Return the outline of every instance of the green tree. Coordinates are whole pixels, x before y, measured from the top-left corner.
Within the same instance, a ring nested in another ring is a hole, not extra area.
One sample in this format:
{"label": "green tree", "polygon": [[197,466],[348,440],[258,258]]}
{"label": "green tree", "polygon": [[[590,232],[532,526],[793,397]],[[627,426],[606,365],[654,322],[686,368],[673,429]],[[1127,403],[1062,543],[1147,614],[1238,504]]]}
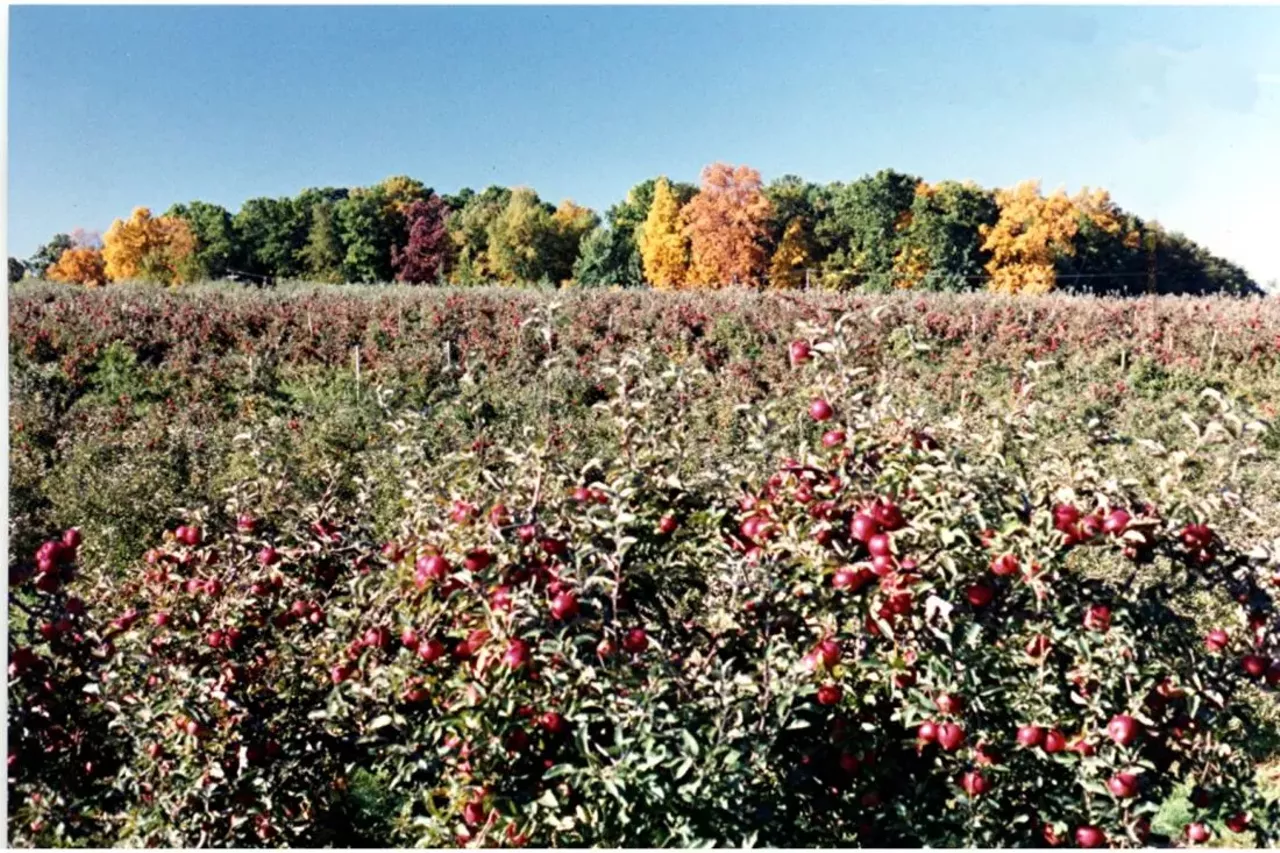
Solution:
{"label": "green tree", "polygon": [[334,207],[341,242],[345,249],[342,265],[343,276],[346,281],[368,283],[391,281],[392,276],[391,261],[391,247],[399,235],[398,221],[389,211],[388,200],[380,188],[362,188],[354,190]]}
{"label": "green tree", "polygon": [[764,195],[770,202],[772,213],[768,226],[768,242],[771,247],[779,246],[785,231],[795,222],[799,221],[807,235],[812,233],[817,218],[814,203],[814,192],[817,187],[794,175],[786,175],[773,181],[764,187]]}
{"label": "green tree", "polygon": [[899,287],[906,282],[921,289],[954,291],[983,288],[984,266],[991,257],[982,247],[981,227],[994,225],[1000,215],[993,193],[971,183],[945,181],[935,185],[919,184],[912,204],[909,223],[901,233],[895,264]]}
{"label": "green tree", "polygon": [[344,257],[344,251],[339,237],[334,211],[334,201],[321,201],[312,206],[311,225],[306,244],[299,254],[299,259],[308,277],[318,281],[335,283],[342,281],[342,264]]}
{"label": "green tree", "polygon": [[298,277],[302,272],[297,253],[305,246],[308,230],[307,211],[300,209],[292,198],[255,198],[247,201],[235,215],[232,222],[236,240],[241,248],[241,258],[246,267],[245,272],[260,275],[270,275],[282,278]]}
{"label": "green tree", "polygon": [[449,231],[456,248],[456,264],[450,274],[450,282],[461,284],[475,284],[484,282],[494,275],[488,252],[490,227],[506,207],[512,194],[510,189],[492,185],[480,193],[465,188],[456,195],[444,197],[453,213],[448,220]]}
{"label": "green tree", "polygon": [[494,275],[508,283],[540,281],[544,277],[551,278],[556,234],[556,226],[553,220],[554,208],[539,199],[533,189],[519,188],[512,192],[508,204],[490,224],[488,235],[488,256]]}
{"label": "green tree", "polygon": [[22,280],[26,273],[26,267],[24,263],[11,255],[8,259],[8,282],[12,285]]}
{"label": "green tree", "polygon": [[194,277],[198,279],[215,279],[224,277],[229,269],[239,263],[239,248],[236,242],[236,235],[231,214],[222,206],[197,200],[186,204],[175,204],[164,215],[182,219],[187,223],[196,241],[196,246],[192,261]]}
{"label": "green tree", "polygon": [[564,200],[552,215],[552,232],[548,237],[545,249],[544,274],[554,282],[561,283],[572,277],[575,264],[579,257],[583,241],[600,223],[600,217],[591,209],[580,206],[569,200]]}
{"label": "green tree", "polygon": [[582,240],[580,254],[573,268],[573,279],[581,287],[637,287],[643,284],[643,272],[640,254],[635,250],[634,241],[616,228],[597,227]]}
{"label": "green tree", "polygon": [[33,277],[44,278],[46,270],[60,259],[63,253],[74,246],[74,242],[69,234],[61,233],[55,235],[48,243],[40,247],[25,264]]}
{"label": "green tree", "polygon": [[885,290],[893,286],[895,259],[901,245],[901,232],[908,226],[919,178],[890,170],[883,170],[849,184],[835,184],[830,187],[830,210],[818,223],[816,233],[833,249],[824,264],[824,278],[836,286],[863,286],[873,290]]}

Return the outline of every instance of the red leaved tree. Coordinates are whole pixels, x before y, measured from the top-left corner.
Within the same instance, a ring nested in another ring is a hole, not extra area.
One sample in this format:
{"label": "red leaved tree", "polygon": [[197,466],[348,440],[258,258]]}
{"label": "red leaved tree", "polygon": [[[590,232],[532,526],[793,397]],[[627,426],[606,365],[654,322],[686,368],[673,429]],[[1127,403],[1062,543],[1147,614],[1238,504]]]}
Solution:
{"label": "red leaved tree", "polygon": [[392,246],[392,260],[396,281],[412,283],[434,282],[444,271],[448,262],[451,245],[446,225],[449,210],[443,199],[433,193],[425,200],[414,201],[404,208],[408,234],[407,245],[402,249],[398,246]]}

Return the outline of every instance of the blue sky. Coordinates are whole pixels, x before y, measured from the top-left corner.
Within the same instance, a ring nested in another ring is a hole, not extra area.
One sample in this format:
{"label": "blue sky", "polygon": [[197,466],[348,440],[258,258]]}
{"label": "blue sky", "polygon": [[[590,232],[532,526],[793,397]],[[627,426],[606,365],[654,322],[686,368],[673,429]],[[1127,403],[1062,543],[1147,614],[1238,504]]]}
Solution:
{"label": "blue sky", "polygon": [[716,160],[753,165],[767,180],[791,172],[815,181],[848,180],[888,166],[933,180],[969,178],[993,187],[1037,177],[1051,187],[1106,186],[1122,206],[1177,229],[1241,264],[1262,281],[1280,277],[1280,238],[1273,210],[1280,195],[1280,8],[846,7],[47,7],[10,7],[8,254],[25,257],[55,233],[80,227],[100,231],[139,204],[161,211],[173,202],[203,198],[236,209],[247,197],[292,195],[306,186],[370,184],[393,174],[409,174],[444,192],[493,184],[532,186],[553,203],[567,197],[601,210],[622,197],[633,183],[658,174],[695,181],[701,166]]}

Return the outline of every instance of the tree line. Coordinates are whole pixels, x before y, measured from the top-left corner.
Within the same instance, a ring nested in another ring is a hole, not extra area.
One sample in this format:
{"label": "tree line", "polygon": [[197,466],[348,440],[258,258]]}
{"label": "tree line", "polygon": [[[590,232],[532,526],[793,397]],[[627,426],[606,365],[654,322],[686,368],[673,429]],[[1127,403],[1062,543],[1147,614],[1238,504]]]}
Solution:
{"label": "tree line", "polygon": [[10,282],[25,275],[90,285],[134,279],[168,284],[233,277],[263,280],[300,279],[331,283],[526,284],[590,287],[710,288],[737,285],[764,288],[967,290],[1038,293],[1059,289],[1100,293],[1257,293],[1261,290],[1242,269],[1182,236],[1121,209],[1104,190],[1044,193],[1037,181],[992,191],[970,182],[929,182],[889,169],[848,182],[816,184],[790,174],[766,184],[750,166],[707,165],[697,186],[660,177],[641,182],[601,215],[568,199],[552,206],[530,188],[491,187],[441,195],[417,179],[397,175],[370,187],[306,189],[294,197],[248,199],[236,213],[203,200],[173,205],[160,217],[141,207],[97,239],[58,234],[25,262],[10,258]]}

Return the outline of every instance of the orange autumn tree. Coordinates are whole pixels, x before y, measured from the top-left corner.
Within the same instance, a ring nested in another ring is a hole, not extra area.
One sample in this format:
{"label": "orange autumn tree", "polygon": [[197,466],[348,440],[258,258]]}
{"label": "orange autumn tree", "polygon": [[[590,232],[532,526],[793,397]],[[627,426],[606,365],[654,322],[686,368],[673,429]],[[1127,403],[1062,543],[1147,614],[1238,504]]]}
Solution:
{"label": "orange autumn tree", "polygon": [[128,221],[116,219],[103,238],[103,254],[106,276],[113,281],[140,279],[168,284],[180,283],[190,277],[195,247],[195,239],[186,221],[176,217],[153,218],[148,208],[138,207]]}
{"label": "orange autumn tree", "polygon": [[1041,196],[1039,181],[1026,181],[1011,189],[997,191],[996,198],[999,214],[995,225],[981,225],[982,250],[991,254],[985,268],[990,275],[989,289],[994,292],[1036,294],[1049,292],[1056,284],[1055,265],[1058,257],[1074,253],[1073,240],[1079,229],[1077,206],[1060,190],[1049,197]]}
{"label": "orange autumn tree", "polygon": [[688,241],[682,229],[680,204],[668,180],[661,176],[655,184],[653,199],[644,223],[638,231],[637,242],[641,257],[645,279],[657,289],[672,289],[684,286],[688,270]]}
{"label": "orange autumn tree", "polygon": [[736,283],[756,287],[761,285],[767,259],[764,243],[772,207],[764,192],[759,172],[747,166],[735,167],[717,162],[703,169],[700,191],[683,210],[684,231],[690,241],[691,261],[688,283],[716,288]]}
{"label": "orange autumn tree", "polygon": [[96,287],[107,284],[104,256],[99,249],[88,246],[73,246],[62,253],[57,262],[47,269],[46,276],[50,280]]}

